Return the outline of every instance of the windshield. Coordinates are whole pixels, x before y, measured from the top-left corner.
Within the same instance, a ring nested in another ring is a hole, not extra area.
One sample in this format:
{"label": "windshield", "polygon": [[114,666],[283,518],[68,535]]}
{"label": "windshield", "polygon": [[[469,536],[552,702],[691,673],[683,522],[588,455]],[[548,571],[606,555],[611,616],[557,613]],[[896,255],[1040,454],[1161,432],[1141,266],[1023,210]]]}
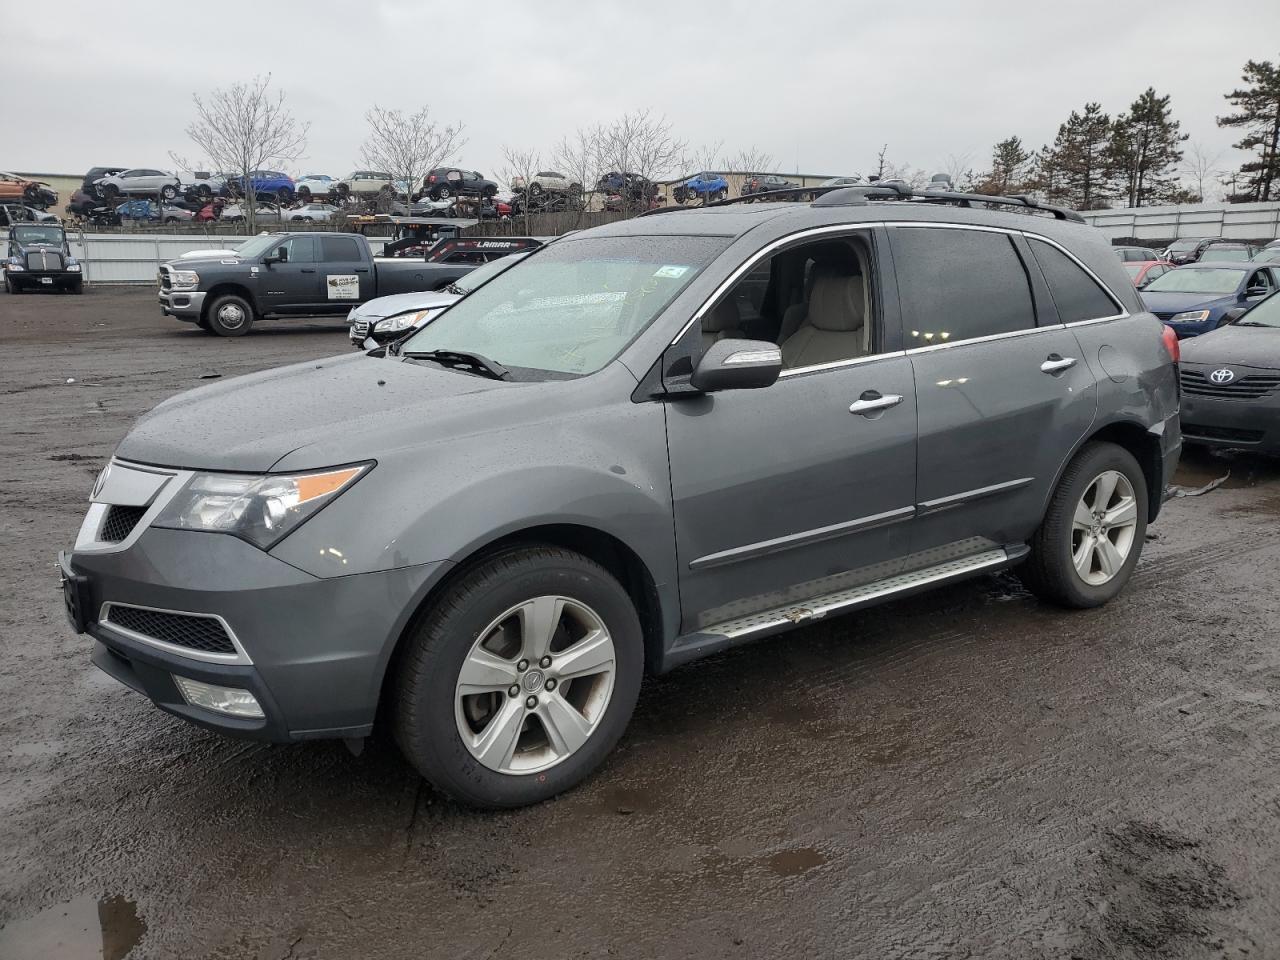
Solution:
{"label": "windshield", "polygon": [[1237,320],[1236,323],[1243,326],[1254,325],[1276,328],[1280,328],[1280,297],[1273,295],[1260,302]]}
{"label": "windshield", "polygon": [[1197,248],[1199,244],[1199,240],[1183,240],[1175,242],[1168,247],[1169,252],[1187,252],[1192,251]]}
{"label": "windshield", "polygon": [[691,236],[627,236],[560,240],[530,257],[519,270],[501,274],[458,303],[406,342],[400,354],[438,350],[451,350],[477,353],[506,366],[582,376],[599,370],[617,356],[726,246],[730,238]]}
{"label": "windshield", "polygon": [[1221,294],[1233,293],[1239,285],[1244,275],[1244,270],[1225,268],[1200,269],[1185,267],[1181,267],[1170,271],[1155,280],[1145,288],[1145,292],[1183,292]]}
{"label": "windshield", "polygon": [[1200,256],[1200,262],[1225,261],[1247,261],[1250,255],[1248,250],[1244,248],[1210,247]]}
{"label": "windshield", "polygon": [[528,255],[528,252],[509,255],[490,262],[478,267],[474,270],[460,278],[455,284],[464,294],[468,294],[475,289],[507,269]]}
{"label": "windshield", "polygon": [[[282,237],[277,234],[262,234],[244,242],[235,248],[237,255],[243,258],[249,258],[260,256],[273,246],[281,241]],[[257,212],[262,212],[264,208],[259,207]]]}
{"label": "windshield", "polygon": [[38,244],[61,245],[63,234],[60,228],[53,226],[20,226],[14,228],[14,237],[20,244]]}

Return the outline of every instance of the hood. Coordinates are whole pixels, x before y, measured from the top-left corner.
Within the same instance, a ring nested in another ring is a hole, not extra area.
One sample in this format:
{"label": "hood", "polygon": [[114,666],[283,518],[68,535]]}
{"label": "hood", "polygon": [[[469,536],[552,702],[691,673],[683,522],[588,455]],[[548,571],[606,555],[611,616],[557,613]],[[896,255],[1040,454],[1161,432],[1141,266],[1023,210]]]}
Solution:
{"label": "hood", "polygon": [[328,360],[311,361],[231,379],[178,394],[143,416],[115,451],[123,459],[170,467],[247,472],[317,468],[378,458],[392,449],[505,426],[530,414],[533,399],[584,381],[504,382],[444,369],[425,361],[416,363],[348,353]]}
{"label": "hood", "polygon": [[1280,369],[1280,329],[1267,327],[1245,327],[1234,325],[1228,325],[1213,331],[1181,342],[1181,358],[1183,362],[1209,365],[1222,364],[1232,364],[1273,369]]}
{"label": "hood", "polygon": [[460,299],[458,295],[440,291],[427,291],[392,295],[374,299],[359,306],[352,312],[352,317],[372,320],[416,310],[439,308],[448,306]]}
{"label": "hood", "polygon": [[1237,304],[1236,294],[1222,295],[1192,292],[1156,291],[1140,291],[1141,300],[1149,311],[1160,313],[1173,313],[1201,309],[1212,309],[1226,307]]}
{"label": "hood", "polygon": [[230,249],[222,249],[218,250],[194,250],[181,254],[178,259],[185,266],[189,265],[191,261],[216,261],[228,258],[239,258],[237,251]]}

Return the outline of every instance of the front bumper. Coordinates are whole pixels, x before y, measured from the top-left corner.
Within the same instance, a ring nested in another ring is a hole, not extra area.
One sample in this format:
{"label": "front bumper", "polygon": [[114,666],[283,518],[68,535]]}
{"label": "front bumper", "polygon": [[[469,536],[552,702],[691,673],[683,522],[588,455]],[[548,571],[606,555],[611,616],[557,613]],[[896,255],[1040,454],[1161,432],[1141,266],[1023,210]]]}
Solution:
{"label": "front bumper", "polygon": [[[123,549],[81,550],[60,557],[64,579],[69,581],[82,628],[95,642],[91,661],[106,673],[152,700],[159,708],[205,727],[236,736],[277,741],[364,736],[371,730],[387,662],[414,609],[447,564],[433,563],[363,574],[318,579],[230,535],[147,528]],[[155,641],[100,621],[104,602],[220,618],[232,632],[243,654],[216,661],[174,651],[174,644]],[[255,695],[265,715],[261,720],[236,717],[189,705],[173,681],[174,674],[216,685],[247,689]]]}
{"label": "front bumper", "polygon": [[1280,454],[1280,395],[1275,394],[1255,400],[1241,399],[1222,399],[1190,395],[1184,392],[1182,400],[1182,428],[1185,441],[1220,449],[1245,449],[1271,455]]}
{"label": "front bumper", "polygon": [[206,293],[198,291],[180,291],[168,290],[161,288],[158,294],[158,301],[161,308],[162,314],[193,322],[199,320],[202,314]]}
{"label": "front bumper", "polygon": [[83,272],[79,270],[27,270],[4,270],[4,276],[12,282],[25,287],[70,287],[83,281]]}

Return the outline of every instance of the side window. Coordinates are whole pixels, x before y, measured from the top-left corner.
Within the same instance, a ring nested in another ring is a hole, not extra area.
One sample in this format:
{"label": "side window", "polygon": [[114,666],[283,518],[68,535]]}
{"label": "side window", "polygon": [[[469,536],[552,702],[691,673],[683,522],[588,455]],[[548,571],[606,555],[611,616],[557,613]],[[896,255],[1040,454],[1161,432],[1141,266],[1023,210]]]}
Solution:
{"label": "side window", "polygon": [[1011,238],[1004,233],[974,230],[919,227],[894,227],[891,233],[904,330],[904,346],[908,349],[1008,333],[1035,327],[1036,321],[1028,278]]}
{"label": "side window", "polygon": [[718,303],[701,316],[701,333],[703,350],[720,339],[737,338],[773,341],[781,347],[785,369],[796,369],[843,361],[877,353],[872,307],[873,303],[869,249],[861,239],[822,240],[783,250],[755,264]]}
{"label": "side window", "polygon": [[1122,310],[1077,263],[1055,246],[1034,238],[1029,238],[1029,244],[1047,282],[1060,318],[1065,323],[1115,316]]}
{"label": "side window", "polygon": [[355,261],[362,260],[357,242],[354,238],[337,236],[333,237],[326,236],[321,238],[321,260],[325,262],[346,261]]}
{"label": "side window", "polygon": [[286,249],[288,253],[288,263],[310,263],[315,262],[314,243],[314,237],[292,237],[280,244],[276,249]]}
{"label": "side window", "polygon": [[445,262],[452,263],[477,264],[482,264],[486,262],[486,258],[484,253],[475,251],[458,251],[445,258]]}

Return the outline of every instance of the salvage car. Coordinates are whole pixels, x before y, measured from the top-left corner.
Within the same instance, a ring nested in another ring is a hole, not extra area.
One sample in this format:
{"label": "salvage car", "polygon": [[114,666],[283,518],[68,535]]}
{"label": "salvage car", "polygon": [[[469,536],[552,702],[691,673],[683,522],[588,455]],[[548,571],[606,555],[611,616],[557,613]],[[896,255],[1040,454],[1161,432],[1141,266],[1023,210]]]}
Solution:
{"label": "salvage car", "polygon": [[24,204],[14,203],[0,203],[0,227],[7,226],[18,223],[39,223],[43,222],[56,223],[61,222],[57,216],[43,209]]}
{"label": "salvage car", "polygon": [[1136,288],[1140,290],[1146,288],[1150,283],[1166,273],[1170,270],[1175,269],[1175,265],[1167,261],[1153,260],[1151,261],[1124,261],[1123,266],[1132,279]]}
{"label": "salvage car", "polygon": [[1253,244],[1222,241],[1218,243],[1212,244],[1205,248],[1196,262],[1201,263],[1234,262],[1247,262],[1253,257],[1257,249]]}
{"label": "salvage car", "polygon": [[754,194],[767,193],[772,191],[798,189],[799,185],[778,175],[759,175],[747,178],[743,183],[740,192],[740,196],[747,197]]}
{"label": "salvage car", "polygon": [[349,336],[354,346],[361,349],[374,349],[405,336],[410,329],[420,327],[456,301],[528,255],[531,248],[491,260],[438,291],[400,294],[378,298],[353,308],[348,315]]}
{"label": "salvage car", "polygon": [[1214,329],[1226,322],[1226,312],[1267,297],[1280,286],[1280,266],[1243,264],[1238,266],[1230,265],[1188,264],[1169,271],[1149,284],[1140,292],[1144,305],[1161,320],[1170,325],[1179,339],[1196,336]]}
{"label": "salvage car", "polygon": [[1238,448],[1275,456],[1280,454],[1280,297],[1273,295],[1249,308],[1236,308],[1229,312],[1227,324],[1182,346],[1180,366],[1183,434],[1186,442],[1214,448]]}
{"label": "salvage car", "polygon": [[56,205],[59,195],[47,183],[36,181],[11,173],[0,172],[0,202],[19,202],[42,209]]}
{"label": "salvage car", "polygon": [[344,214],[341,209],[331,204],[311,202],[284,211],[283,217],[286,222],[326,222]]}
{"label": "salvage car", "polygon": [[442,167],[431,170],[424,178],[422,185],[422,194],[432,200],[441,200],[453,197],[479,197],[487,199],[494,197],[498,191],[498,186],[494,181],[486,179],[477,171],[453,167]]}
{"label": "salvage car", "polygon": [[343,738],[353,747],[385,721],[412,766],[443,792],[476,807],[513,807],[545,800],[579,783],[601,764],[628,725],[646,669],[655,674],[746,642],[938,585],[1012,568],[1038,597],[1068,608],[1098,607],[1118,595],[1132,574],[1180,452],[1175,341],[1146,310],[1105,240],[1073,214],[1020,198],[978,198],[886,188],[843,188],[810,203],[673,209],[580,232],[540,248],[411,335],[391,357],[355,353],[220,381],[164,401],[133,426],[96,482],[74,549],[60,556],[63,600],[72,629],[92,636],[92,663],[171,713],[224,734],[278,741]]}
{"label": "salvage car", "polygon": [[138,198],[126,201],[114,208],[119,219],[143,222],[160,222],[171,224],[190,222],[195,216],[195,212],[187,208],[171,204],[159,204],[151,200]]}
{"label": "salvage car", "polygon": [[357,170],[344,179],[331,185],[331,195],[341,202],[353,197],[367,199],[374,197],[381,193],[394,192],[395,179],[390,173],[375,171],[363,171]]}
{"label": "salvage car", "polygon": [[[542,193],[571,194],[580,194],[583,190],[582,185],[566,175],[555,171],[542,171],[534,174],[526,184],[524,176],[512,176],[510,185],[513,194],[519,194],[527,191],[532,197]],[[494,196],[496,192],[488,195]]]}
{"label": "salvage car", "polygon": [[9,227],[7,239],[7,254],[3,267],[5,290],[12,295],[33,288],[62,289],[78,294],[83,293],[83,277],[81,265],[71,253],[65,230],[59,223],[19,223]]}
{"label": "salvage car", "polygon": [[373,258],[365,238],[356,233],[264,233],[237,246],[234,256],[182,257],[161,266],[158,298],[162,313],[197,325],[208,332],[227,337],[246,335],[255,321],[263,318],[346,313],[351,306],[388,294],[442,288],[471,270],[471,263],[427,263],[411,259]]}
{"label": "salvage car", "polygon": [[673,189],[672,198],[679,205],[691,200],[701,200],[705,202],[727,199],[729,192],[728,181],[721,175],[709,172],[702,172],[684,181]]}
{"label": "salvage car", "polygon": [[295,186],[297,197],[305,202],[315,199],[327,199],[332,191],[333,186],[337,181],[332,177],[325,175],[307,174],[297,180]]}
{"label": "salvage car", "polygon": [[136,168],[109,175],[99,180],[95,184],[104,198],[110,200],[120,196],[143,196],[152,197],[159,196],[165,200],[175,200],[182,192],[181,180],[176,174],[156,169],[144,168]]}

